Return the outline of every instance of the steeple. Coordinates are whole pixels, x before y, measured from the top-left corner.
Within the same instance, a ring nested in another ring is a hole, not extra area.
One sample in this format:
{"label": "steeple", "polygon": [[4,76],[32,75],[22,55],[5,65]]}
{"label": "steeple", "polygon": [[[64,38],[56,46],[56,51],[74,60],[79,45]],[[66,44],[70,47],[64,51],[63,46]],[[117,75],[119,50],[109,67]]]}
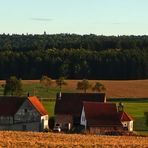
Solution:
{"label": "steeple", "polygon": [[124,110],[124,106],[122,102],[119,102],[118,108],[118,112],[123,112]]}

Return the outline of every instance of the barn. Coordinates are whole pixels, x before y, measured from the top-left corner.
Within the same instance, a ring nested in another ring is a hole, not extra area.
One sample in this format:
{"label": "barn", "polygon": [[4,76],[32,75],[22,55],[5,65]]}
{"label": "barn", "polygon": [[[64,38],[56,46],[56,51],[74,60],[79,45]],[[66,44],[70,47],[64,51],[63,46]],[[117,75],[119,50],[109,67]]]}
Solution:
{"label": "barn", "polygon": [[36,96],[21,97],[5,96],[1,96],[0,99],[0,130],[7,130],[26,131],[42,131],[47,128],[48,128],[48,114],[47,112],[39,100]]}
{"label": "barn", "polygon": [[116,105],[115,103],[109,103],[91,102],[85,102],[84,100],[83,105],[83,106],[81,114],[81,119],[80,124],[84,126],[86,131],[92,134],[102,134],[115,133],[123,130],[123,127],[120,121],[117,110]]}
{"label": "barn", "polygon": [[106,101],[106,97],[105,93],[62,93],[60,94],[58,93],[56,98],[55,111],[54,110],[55,116],[55,126],[57,125],[61,127],[62,130],[70,129],[74,126],[79,126],[80,124],[81,113],[82,111],[83,105],[83,101],[101,102],[105,103]]}

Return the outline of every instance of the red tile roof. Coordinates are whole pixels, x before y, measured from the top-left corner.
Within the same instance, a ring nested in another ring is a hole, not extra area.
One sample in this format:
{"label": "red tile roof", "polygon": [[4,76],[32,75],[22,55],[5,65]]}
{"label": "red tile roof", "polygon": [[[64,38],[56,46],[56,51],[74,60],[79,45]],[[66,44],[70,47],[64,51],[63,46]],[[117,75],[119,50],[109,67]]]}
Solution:
{"label": "red tile roof", "polygon": [[133,121],[133,118],[130,116],[125,112],[119,112],[118,114],[121,122],[128,121]]}
{"label": "red tile roof", "polygon": [[44,115],[48,115],[48,113],[43,106],[39,100],[36,96],[29,96],[28,98],[29,100],[39,113],[43,116]]}
{"label": "red tile roof", "polygon": [[83,102],[85,114],[88,126],[93,127],[122,127],[122,125],[118,116],[116,105],[117,104],[110,103],[106,103],[90,102]]}
{"label": "red tile roof", "polygon": [[83,101],[87,101],[104,102],[105,100],[105,94],[103,93],[62,93],[61,96],[61,98],[59,98],[59,94],[57,94],[56,102],[55,107],[55,114],[69,114],[73,116],[80,117],[83,105]]}
{"label": "red tile roof", "polygon": [[5,96],[1,96],[0,99],[0,116],[13,116],[18,110],[23,103],[25,101],[26,97],[19,97]]}

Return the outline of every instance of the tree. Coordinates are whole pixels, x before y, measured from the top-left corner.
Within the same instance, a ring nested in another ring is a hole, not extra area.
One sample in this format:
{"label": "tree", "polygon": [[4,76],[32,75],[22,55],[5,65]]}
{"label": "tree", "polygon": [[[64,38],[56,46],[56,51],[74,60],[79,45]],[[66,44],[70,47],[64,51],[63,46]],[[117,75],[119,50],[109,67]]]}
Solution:
{"label": "tree", "polygon": [[106,89],[104,85],[99,82],[96,82],[96,83],[92,88],[93,91],[102,92],[100,91],[105,91]]}
{"label": "tree", "polygon": [[83,80],[77,83],[77,89],[80,90],[84,90],[84,93],[86,93],[87,89],[91,88],[91,85],[90,85],[88,80],[84,79]]}
{"label": "tree", "polygon": [[62,86],[68,84],[65,82],[65,78],[64,77],[60,77],[60,78],[56,80],[56,83],[59,88],[60,88],[60,93],[62,89]]}
{"label": "tree", "polygon": [[40,82],[43,86],[47,88],[47,92],[49,88],[50,88],[51,84],[51,78],[45,75],[43,75],[40,80]]}
{"label": "tree", "polygon": [[14,95],[18,95],[19,97],[22,93],[22,86],[21,79],[18,79],[14,76],[12,76],[6,80],[6,83],[4,89],[4,95],[12,95],[13,96]]}

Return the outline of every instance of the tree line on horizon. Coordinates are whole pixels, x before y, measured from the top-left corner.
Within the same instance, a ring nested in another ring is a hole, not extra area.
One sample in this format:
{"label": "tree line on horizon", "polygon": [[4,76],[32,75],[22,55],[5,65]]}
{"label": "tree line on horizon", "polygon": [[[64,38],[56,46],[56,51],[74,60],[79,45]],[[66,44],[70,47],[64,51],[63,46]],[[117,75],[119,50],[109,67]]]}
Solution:
{"label": "tree line on horizon", "polygon": [[122,35],[124,36],[108,36],[91,34],[87,35],[69,34],[50,34],[52,35],[44,34],[40,35],[26,34],[27,35],[21,34],[23,35],[15,34],[10,35],[8,34],[0,34],[0,51],[10,50],[13,51],[28,51],[33,50],[31,51],[38,50],[57,49],[85,49],[93,51],[99,51],[111,49],[122,49],[120,50],[129,49],[143,49],[148,48],[148,36],[146,35],[140,36],[136,36],[132,35],[128,36]]}
{"label": "tree line on horizon", "polygon": [[148,36],[99,36],[91,34],[89,35],[64,34],[46,35],[10,35],[2,34],[0,37],[0,79],[6,79],[11,76],[14,75],[22,79],[39,79],[43,75],[51,76],[53,79],[57,79],[58,77],[63,76],[67,79],[104,79],[113,80],[144,79],[148,78]]}

